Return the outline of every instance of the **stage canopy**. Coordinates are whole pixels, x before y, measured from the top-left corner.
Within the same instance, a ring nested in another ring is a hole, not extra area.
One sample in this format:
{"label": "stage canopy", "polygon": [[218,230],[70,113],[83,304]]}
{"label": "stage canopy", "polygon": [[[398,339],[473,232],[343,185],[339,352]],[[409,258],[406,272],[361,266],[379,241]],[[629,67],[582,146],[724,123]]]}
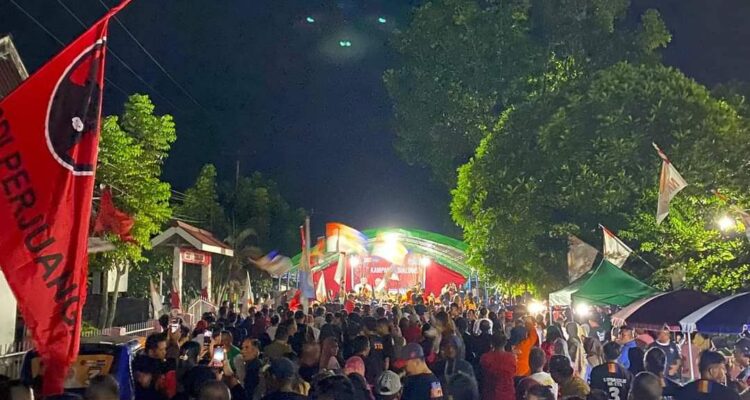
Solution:
{"label": "stage canopy", "polygon": [[[438,296],[443,286],[448,283],[464,284],[471,274],[471,269],[466,262],[466,244],[462,241],[432,232],[413,229],[386,228],[365,230],[361,232],[367,237],[368,247],[371,249],[377,237],[387,236],[395,238],[408,249],[405,265],[396,267],[395,273],[387,283],[388,291],[403,291],[423,282],[426,294],[433,293]],[[368,284],[375,287],[378,280],[382,278],[391,265],[388,261],[372,255],[347,257],[346,290],[350,290],[365,277]],[[327,291],[337,293],[340,287],[333,279],[338,262],[338,254],[330,253],[323,256],[313,268],[313,281],[317,285],[320,277],[324,277]],[[292,260],[294,273],[297,269],[301,256],[299,253]]]}
{"label": "stage canopy", "polygon": [[592,305],[610,305],[625,306],[639,299],[658,293],[656,289],[652,288],[606,260],[602,261],[594,270],[589,272],[564,289],[550,294],[550,305],[570,305],[573,301],[586,303]]}

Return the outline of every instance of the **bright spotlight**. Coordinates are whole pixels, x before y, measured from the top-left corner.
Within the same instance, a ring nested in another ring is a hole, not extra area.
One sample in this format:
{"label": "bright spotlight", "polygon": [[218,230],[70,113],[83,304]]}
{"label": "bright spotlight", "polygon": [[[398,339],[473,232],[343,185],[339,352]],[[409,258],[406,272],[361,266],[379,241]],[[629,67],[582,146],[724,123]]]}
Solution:
{"label": "bright spotlight", "polygon": [[361,263],[361,261],[359,257],[355,255],[351,255],[353,256],[350,256],[349,261],[351,267],[354,268],[358,267]]}
{"label": "bright spotlight", "polygon": [[378,23],[383,24],[385,24],[387,22],[386,18],[382,17],[379,17],[378,19]]}
{"label": "bright spotlight", "polygon": [[734,219],[727,215],[723,215],[718,221],[718,223],[719,229],[723,232],[727,232],[732,230],[735,229],[736,224]]}
{"label": "bright spotlight", "polygon": [[580,303],[575,306],[575,314],[580,317],[586,317],[590,315],[591,313],[591,306],[585,303]]}
{"label": "bright spotlight", "polygon": [[314,23],[315,21],[315,20],[312,16],[308,16],[307,18],[306,16],[306,21],[309,23]]}
{"label": "bright spotlight", "polygon": [[539,314],[545,311],[545,306],[540,302],[535,300],[535,301],[530,302],[527,306],[527,311],[532,314]]}
{"label": "bright spotlight", "polygon": [[429,257],[425,256],[421,256],[419,261],[421,266],[424,268],[428,267],[432,264],[432,260]]}

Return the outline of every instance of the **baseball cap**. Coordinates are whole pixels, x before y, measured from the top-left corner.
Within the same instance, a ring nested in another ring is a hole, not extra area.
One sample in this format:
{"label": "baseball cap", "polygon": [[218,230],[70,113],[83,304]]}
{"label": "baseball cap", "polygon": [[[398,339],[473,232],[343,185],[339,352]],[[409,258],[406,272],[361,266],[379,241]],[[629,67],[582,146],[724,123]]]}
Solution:
{"label": "baseball cap", "polygon": [[384,396],[391,396],[397,394],[401,390],[402,386],[401,381],[398,375],[392,371],[386,370],[378,377],[374,386],[375,392],[377,395]]}
{"label": "baseball cap", "polygon": [[272,360],[268,370],[270,374],[278,379],[287,379],[293,377],[295,373],[295,367],[293,362],[287,358],[282,357],[277,359]]}
{"label": "baseball cap", "polygon": [[746,355],[750,355],[750,339],[746,338],[741,338],[735,343],[734,347],[742,353],[742,354]]}
{"label": "baseball cap", "polygon": [[394,367],[398,368],[402,368],[406,365],[406,361],[414,359],[424,359],[425,357],[424,352],[420,344],[414,343],[409,343],[401,349],[401,351],[395,363],[394,362]]}

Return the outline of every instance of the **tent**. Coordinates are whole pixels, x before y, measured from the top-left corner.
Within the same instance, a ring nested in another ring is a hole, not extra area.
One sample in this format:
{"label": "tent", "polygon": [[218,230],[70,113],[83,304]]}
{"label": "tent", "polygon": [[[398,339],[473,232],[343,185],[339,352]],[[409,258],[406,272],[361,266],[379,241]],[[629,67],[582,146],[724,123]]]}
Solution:
{"label": "tent", "polygon": [[659,330],[666,327],[673,331],[679,331],[681,319],[704,306],[718,299],[718,296],[688,289],[681,289],[671,292],[661,293],[638,300],[612,315],[612,324],[618,327],[626,324],[632,327],[653,330]]}
{"label": "tent", "polygon": [[551,293],[549,297],[550,306],[569,306],[574,302],[584,302],[591,305],[610,305],[625,306],[639,299],[658,293],[656,289],[652,288],[606,260],[602,260],[599,265],[565,288],[559,291]]}
{"label": "tent", "polygon": [[593,273],[579,289],[571,295],[573,302],[584,302],[591,305],[614,305],[622,307],[626,306],[635,301],[658,293],[658,291],[642,282],[613,264],[606,260],[602,261]]}

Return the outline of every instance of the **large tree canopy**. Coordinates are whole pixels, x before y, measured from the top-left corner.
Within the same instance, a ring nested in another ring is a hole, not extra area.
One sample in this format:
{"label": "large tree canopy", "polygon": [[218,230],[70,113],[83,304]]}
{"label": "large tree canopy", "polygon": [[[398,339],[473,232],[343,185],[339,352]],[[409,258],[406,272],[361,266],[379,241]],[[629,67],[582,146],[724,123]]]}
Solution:
{"label": "large tree canopy", "polygon": [[550,89],[574,76],[624,60],[646,62],[659,59],[655,50],[667,44],[671,38],[657,12],[650,10],[643,15],[639,24],[626,18],[629,5],[629,0],[566,0],[562,1],[520,0],[432,0],[417,9],[410,27],[395,38],[393,44],[402,57],[400,66],[386,72],[384,79],[394,104],[397,138],[396,146],[403,158],[412,163],[429,167],[437,178],[451,187],[455,182],[456,168],[468,160],[483,137],[486,130],[503,110],[533,93]]}
{"label": "large tree canopy", "polygon": [[480,144],[473,159],[461,168],[452,206],[453,219],[463,228],[470,247],[470,262],[517,284],[539,284],[550,276],[564,277],[566,237],[569,232],[591,242],[598,242],[597,224],[601,223],[615,229],[625,228],[637,212],[655,212],[656,202],[652,200],[650,207],[636,208],[647,192],[657,186],[660,161],[652,147],[652,142],[659,144],[690,184],[680,195],[707,196],[713,188],[738,189],[744,187],[750,173],[745,166],[749,159],[748,124],[729,103],[712,97],[708,90],[674,69],[658,65],[636,65],[618,63],[585,79],[579,79],[552,92],[534,96],[506,111]]}

